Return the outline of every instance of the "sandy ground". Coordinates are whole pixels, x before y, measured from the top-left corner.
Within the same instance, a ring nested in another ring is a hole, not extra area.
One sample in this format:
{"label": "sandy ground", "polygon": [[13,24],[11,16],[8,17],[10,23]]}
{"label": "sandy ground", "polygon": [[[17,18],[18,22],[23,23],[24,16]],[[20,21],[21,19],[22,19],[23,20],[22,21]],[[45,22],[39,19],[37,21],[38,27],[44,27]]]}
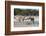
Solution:
{"label": "sandy ground", "polygon": [[40,18],[37,17],[33,18],[37,20],[31,21],[24,21],[18,22],[16,19],[14,22],[14,27],[37,27],[39,24],[39,20],[38,19]]}

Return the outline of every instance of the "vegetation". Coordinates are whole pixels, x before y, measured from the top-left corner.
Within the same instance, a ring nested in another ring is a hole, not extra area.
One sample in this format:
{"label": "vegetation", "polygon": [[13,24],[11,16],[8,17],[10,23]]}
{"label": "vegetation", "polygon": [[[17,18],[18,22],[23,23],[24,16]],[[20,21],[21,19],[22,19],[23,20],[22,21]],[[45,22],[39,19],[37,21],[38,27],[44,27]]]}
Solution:
{"label": "vegetation", "polygon": [[14,11],[14,15],[32,15],[36,16],[37,15],[38,16],[39,15],[39,11],[35,9],[23,9],[15,8]]}

